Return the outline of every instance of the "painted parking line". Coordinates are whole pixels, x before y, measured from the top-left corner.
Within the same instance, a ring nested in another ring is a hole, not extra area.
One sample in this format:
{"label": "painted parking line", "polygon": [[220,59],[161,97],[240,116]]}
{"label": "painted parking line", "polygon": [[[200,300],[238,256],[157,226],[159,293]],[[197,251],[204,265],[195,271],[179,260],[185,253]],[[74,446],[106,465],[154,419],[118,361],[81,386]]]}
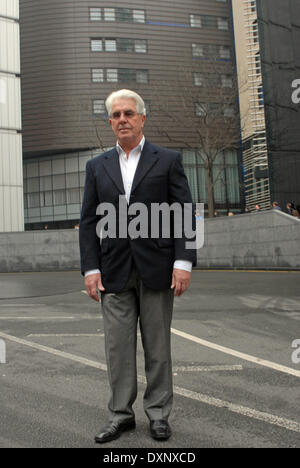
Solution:
{"label": "painted parking line", "polygon": [[76,318],[72,316],[65,317],[59,316],[29,316],[23,315],[25,316],[0,316],[0,320],[39,320],[37,321],[44,320],[73,320]]}
{"label": "painted parking line", "polygon": [[[175,386],[174,389],[174,393],[183,397],[197,401],[201,403],[220,408],[244,416],[261,421],[295,432],[300,433],[300,423],[284,418],[264,412],[259,411],[240,405],[236,405],[232,403],[203,394],[198,393],[181,387]],[[10,341],[39,350],[45,352],[49,353],[55,356],[74,361],[84,365],[105,371],[107,371],[107,365],[100,362],[97,362],[75,355],[42,345],[10,335],[0,332],[0,337],[5,340]],[[146,379],[142,376],[138,376],[138,382],[146,384]]]}
{"label": "painted parking line", "polygon": [[26,336],[29,337],[104,337],[104,335],[103,333],[89,334],[90,333],[73,334],[69,333],[71,334],[30,334]]}
{"label": "painted parking line", "polygon": [[216,372],[223,371],[240,371],[244,368],[240,365],[211,365],[209,366],[173,366],[173,372],[213,372],[218,371]]}
{"label": "painted parking line", "polygon": [[233,349],[229,348],[204,340],[192,335],[173,328],[171,330],[173,334],[194,342],[206,347],[210,348],[235,357],[266,367],[270,368],[270,369],[285,373],[296,377],[300,377],[300,371],[269,361],[250,355],[237,351]]}

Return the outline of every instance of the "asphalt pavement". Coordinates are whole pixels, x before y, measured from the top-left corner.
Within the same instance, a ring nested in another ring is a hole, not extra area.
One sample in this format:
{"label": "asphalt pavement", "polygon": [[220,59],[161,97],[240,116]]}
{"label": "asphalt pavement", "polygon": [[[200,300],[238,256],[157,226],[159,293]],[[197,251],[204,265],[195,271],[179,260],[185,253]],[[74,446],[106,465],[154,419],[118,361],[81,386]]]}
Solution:
{"label": "asphalt pavement", "polygon": [[109,393],[106,370],[101,306],[86,296],[80,272],[67,272],[0,274],[0,344],[6,348],[5,363],[0,363],[0,386],[1,390],[0,447],[69,448],[73,447],[96,448],[159,448],[266,447],[300,447],[300,352],[296,340],[300,340],[300,272],[194,271],[190,289],[181,298],[176,298],[172,327],[173,372],[174,384],[174,407],[169,421],[173,431],[172,437],[166,442],[157,442],[150,438],[148,422],[143,410],[143,395],[145,388],[143,350],[139,337],[138,344],[139,394],[134,406],[137,424],[136,430],[124,434],[118,440],[102,445],[94,445],[94,436],[107,422],[107,404]]}

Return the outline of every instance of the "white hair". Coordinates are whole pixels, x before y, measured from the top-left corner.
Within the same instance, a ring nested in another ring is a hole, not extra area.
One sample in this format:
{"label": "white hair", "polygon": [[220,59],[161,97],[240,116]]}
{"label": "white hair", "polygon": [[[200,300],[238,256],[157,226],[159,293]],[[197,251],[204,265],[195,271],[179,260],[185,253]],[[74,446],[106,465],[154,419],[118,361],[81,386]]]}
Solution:
{"label": "white hair", "polygon": [[111,93],[106,100],[105,105],[109,116],[111,116],[113,103],[116,99],[132,99],[135,101],[138,113],[146,116],[146,109],[145,104],[143,100],[140,95],[130,90],[124,89]]}

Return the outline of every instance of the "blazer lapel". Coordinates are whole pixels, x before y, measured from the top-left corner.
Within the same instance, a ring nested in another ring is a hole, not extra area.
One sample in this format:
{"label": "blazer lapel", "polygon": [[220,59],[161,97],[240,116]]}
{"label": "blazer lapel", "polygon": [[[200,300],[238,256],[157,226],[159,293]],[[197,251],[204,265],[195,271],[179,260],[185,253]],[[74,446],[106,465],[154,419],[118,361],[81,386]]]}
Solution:
{"label": "blazer lapel", "polygon": [[109,176],[120,192],[120,193],[125,194],[125,193],[122,176],[120,166],[119,159],[119,155],[116,149],[113,149],[110,154],[107,154],[104,159],[103,164],[105,169]]}
{"label": "blazer lapel", "polygon": [[146,140],[140,159],[136,170],[133,182],[132,187],[131,193],[135,192],[134,191],[145,176],[157,161],[158,159],[157,153],[157,149],[151,144]]}

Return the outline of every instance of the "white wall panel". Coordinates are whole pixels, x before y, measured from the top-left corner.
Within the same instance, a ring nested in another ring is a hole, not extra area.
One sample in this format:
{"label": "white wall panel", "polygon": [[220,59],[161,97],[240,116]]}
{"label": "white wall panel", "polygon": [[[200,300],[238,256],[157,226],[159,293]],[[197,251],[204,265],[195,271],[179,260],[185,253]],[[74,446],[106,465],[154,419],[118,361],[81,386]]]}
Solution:
{"label": "white wall panel", "polygon": [[18,19],[19,17],[19,0],[0,0],[0,15],[5,16],[11,18]]}
{"label": "white wall panel", "polygon": [[24,231],[23,177],[22,164],[22,136],[17,131],[21,130],[21,93],[20,78],[16,75],[20,73],[20,48],[19,25],[17,21],[19,17],[19,0],[0,0],[0,232]]}
{"label": "white wall panel", "polygon": [[12,21],[8,21],[3,18],[0,18],[0,71],[1,71],[19,74],[20,72],[20,47],[19,28],[19,24]]}
{"label": "white wall panel", "polygon": [[21,130],[21,98],[20,79],[12,75],[8,75],[0,74],[1,87],[2,91],[2,103],[0,103],[0,129],[10,129]]}

